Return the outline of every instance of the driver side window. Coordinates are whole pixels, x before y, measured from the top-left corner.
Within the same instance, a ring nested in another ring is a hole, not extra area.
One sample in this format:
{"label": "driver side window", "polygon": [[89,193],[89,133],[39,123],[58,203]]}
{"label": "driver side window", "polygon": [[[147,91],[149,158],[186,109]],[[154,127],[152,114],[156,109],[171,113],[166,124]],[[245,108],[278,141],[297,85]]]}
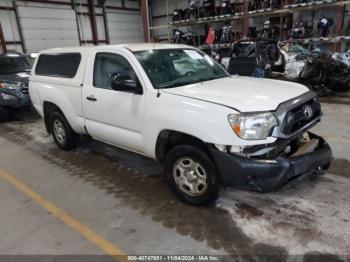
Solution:
{"label": "driver side window", "polygon": [[94,72],[93,83],[94,87],[98,88],[107,89],[111,89],[111,83],[114,77],[129,77],[137,82],[138,80],[136,75],[133,69],[128,61],[122,56],[117,54],[109,53],[98,53],[95,58],[94,67]]}

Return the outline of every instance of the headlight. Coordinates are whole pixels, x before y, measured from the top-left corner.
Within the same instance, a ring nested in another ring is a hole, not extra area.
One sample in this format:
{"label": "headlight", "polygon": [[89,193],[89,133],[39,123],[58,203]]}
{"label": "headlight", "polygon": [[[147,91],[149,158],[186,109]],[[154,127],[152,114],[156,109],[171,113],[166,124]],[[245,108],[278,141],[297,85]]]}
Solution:
{"label": "headlight", "polygon": [[0,82],[0,88],[2,88],[14,90],[19,88],[21,84],[22,83],[10,83]]}
{"label": "headlight", "polygon": [[254,140],[265,139],[269,136],[270,132],[273,127],[277,126],[277,120],[271,112],[264,113],[252,114],[247,114],[229,115],[228,118],[230,124],[234,132],[240,137],[244,139],[250,140]]}
{"label": "headlight", "polygon": [[4,100],[8,100],[15,99],[15,97],[11,95],[3,93],[0,93],[0,94]]}

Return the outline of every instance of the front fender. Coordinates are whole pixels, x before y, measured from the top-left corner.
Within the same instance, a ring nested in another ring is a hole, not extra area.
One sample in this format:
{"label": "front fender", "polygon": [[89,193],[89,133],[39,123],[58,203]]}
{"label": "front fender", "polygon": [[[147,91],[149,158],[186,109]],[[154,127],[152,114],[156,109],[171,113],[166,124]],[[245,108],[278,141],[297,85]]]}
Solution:
{"label": "front fender", "polygon": [[184,133],[195,137],[206,143],[226,145],[245,146],[272,142],[276,139],[259,140],[251,141],[241,139],[234,133],[229,124],[228,119],[228,114],[237,114],[238,112],[231,108],[213,103],[181,96],[164,93],[158,98],[153,98],[147,101],[147,109],[145,115],[144,129],[143,131],[145,139],[145,153],[151,157],[155,158],[156,145],[159,134],[164,130],[169,130]]}

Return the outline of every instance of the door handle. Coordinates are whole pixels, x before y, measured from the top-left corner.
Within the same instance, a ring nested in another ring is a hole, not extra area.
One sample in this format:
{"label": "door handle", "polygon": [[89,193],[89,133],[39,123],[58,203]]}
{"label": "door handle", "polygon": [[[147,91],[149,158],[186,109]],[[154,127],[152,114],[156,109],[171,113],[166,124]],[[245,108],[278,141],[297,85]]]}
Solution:
{"label": "door handle", "polygon": [[90,97],[89,95],[86,99],[90,101],[93,101],[94,102],[98,100],[92,95]]}

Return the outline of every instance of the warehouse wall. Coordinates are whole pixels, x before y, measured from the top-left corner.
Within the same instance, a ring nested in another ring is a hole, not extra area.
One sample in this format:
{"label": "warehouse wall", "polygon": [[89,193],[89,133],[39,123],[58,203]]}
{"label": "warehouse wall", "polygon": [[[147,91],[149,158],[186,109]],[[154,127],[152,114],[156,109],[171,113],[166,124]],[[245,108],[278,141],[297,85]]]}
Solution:
{"label": "warehouse wall", "polygon": [[[111,44],[116,44],[128,42],[144,42],[143,29],[142,22],[140,12],[131,11],[113,10],[108,10],[107,13],[107,19],[108,23],[107,25]],[[123,1],[119,0],[106,0],[106,6],[112,6],[121,7]],[[139,3],[134,1],[125,1],[125,8],[139,8]]]}
{"label": "warehouse wall", "polygon": [[109,33],[110,41],[111,44],[118,44],[128,42],[143,42],[143,34],[142,23],[140,14],[133,12],[119,11],[117,12],[108,12],[107,17]]}
{"label": "warehouse wall", "polygon": [[[77,21],[78,21],[80,32],[80,38],[82,42],[83,45],[92,45],[92,41],[93,37],[92,32],[91,23],[90,19],[88,15],[80,14],[83,13],[87,13],[89,12],[89,8],[85,6],[83,6],[88,4],[88,0],[76,0]],[[101,16],[103,12],[102,8],[95,8],[96,17],[97,31],[97,36],[99,41],[106,41],[105,30],[104,25],[103,16]],[[94,0],[95,4],[98,2]]]}
{"label": "warehouse wall", "polygon": [[25,45],[28,51],[34,52],[53,47],[62,47],[79,45],[79,40],[75,12],[68,6],[63,6],[59,8],[56,7],[46,6],[35,7],[18,4],[18,14],[23,34]]}
{"label": "warehouse wall", "polygon": [[21,39],[19,35],[19,32],[15,16],[15,12],[12,10],[6,10],[6,8],[13,8],[13,5],[11,0],[0,0],[0,7],[3,7],[5,10],[0,9],[0,21],[4,35],[6,41],[11,42],[13,42],[11,44],[7,44],[7,48],[12,50],[16,50],[20,52],[23,52],[22,47],[20,43]]}
{"label": "warehouse wall", "polygon": [[[66,46],[89,45],[93,44],[93,38],[91,21],[89,15],[88,0],[75,0],[76,10],[72,9],[72,0],[58,0],[65,4],[40,3],[27,1],[15,0],[19,22],[24,41],[23,42],[27,52],[35,52],[43,49]],[[102,8],[95,7],[97,34],[99,44],[106,44],[109,36],[111,44],[131,42],[143,42],[143,34],[141,17],[139,9],[139,2],[135,0],[106,0],[105,5],[111,8],[105,8],[105,17]],[[8,50],[12,50],[23,51],[20,43],[21,39],[19,30],[15,15],[15,11],[10,9],[14,7],[12,0],[0,0],[0,21],[7,44],[6,46]],[[126,8],[128,11],[116,9]],[[97,0],[94,0],[94,4],[97,5]],[[107,19],[105,22],[104,17]]]}

